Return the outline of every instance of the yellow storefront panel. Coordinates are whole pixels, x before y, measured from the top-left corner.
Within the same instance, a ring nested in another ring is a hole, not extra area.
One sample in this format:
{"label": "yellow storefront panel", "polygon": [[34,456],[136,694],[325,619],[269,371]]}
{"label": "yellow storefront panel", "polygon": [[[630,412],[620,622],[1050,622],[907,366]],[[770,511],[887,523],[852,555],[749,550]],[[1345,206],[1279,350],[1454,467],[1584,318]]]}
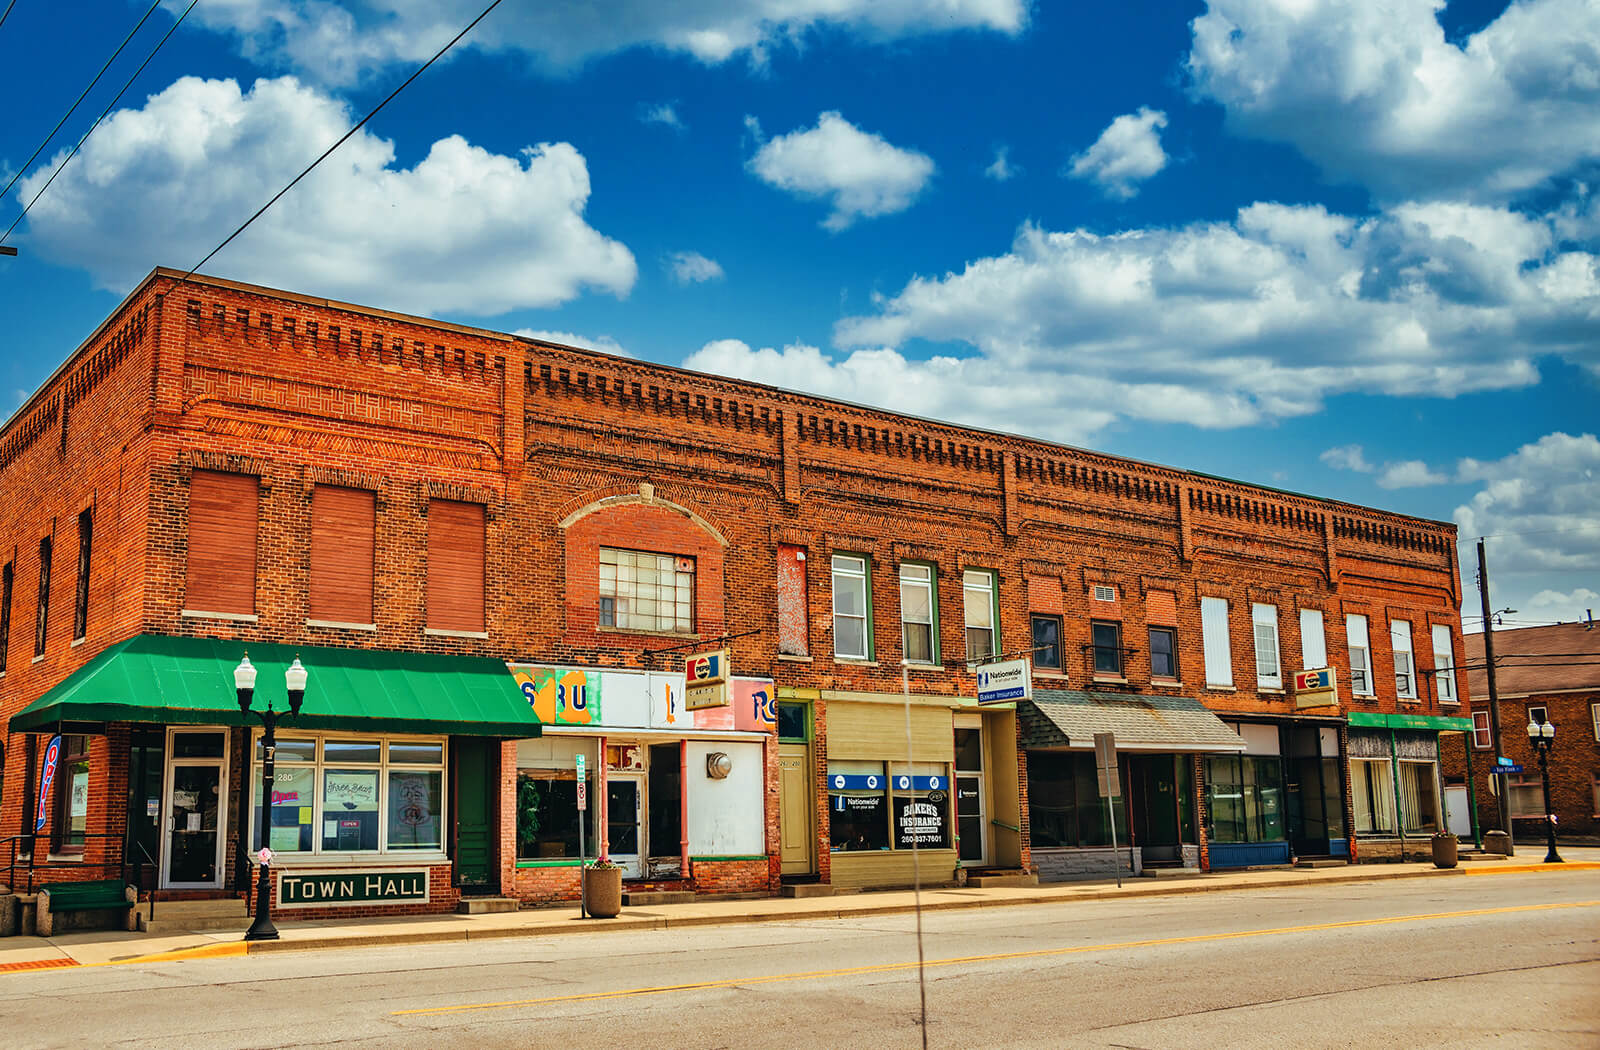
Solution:
{"label": "yellow storefront panel", "polygon": [[827,752],[830,759],[855,759],[873,761],[950,763],[953,758],[952,712],[948,707],[913,706],[910,711],[910,731],[908,744],[906,708],[902,705],[890,703],[856,703],[830,702],[826,709]]}

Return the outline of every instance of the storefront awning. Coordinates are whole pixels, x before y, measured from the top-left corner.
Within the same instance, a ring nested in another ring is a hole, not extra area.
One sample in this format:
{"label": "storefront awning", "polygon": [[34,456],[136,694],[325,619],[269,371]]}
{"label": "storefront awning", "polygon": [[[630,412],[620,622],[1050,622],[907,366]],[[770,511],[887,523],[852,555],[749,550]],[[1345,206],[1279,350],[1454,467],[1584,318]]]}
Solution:
{"label": "storefront awning", "polygon": [[237,704],[232,671],[246,651],[259,672],[253,706],[260,711],[270,698],[275,711],[288,709],[283,671],[297,655],[310,673],[301,715],[284,724],[298,728],[373,732],[445,734],[519,738],[540,736],[539,727],[504,662],[488,658],[363,649],[280,645],[145,634],[113,645],[9,720],[10,732],[39,732],[65,722],[236,725],[247,723]]}
{"label": "storefront awning", "polygon": [[1444,731],[1473,731],[1471,718],[1439,716],[1428,716],[1398,713],[1352,712],[1348,717],[1349,726],[1357,728],[1375,728],[1405,730]]}
{"label": "storefront awning", "polygon": [[1092,749],[1094,733],[1113,732],[1118,751],[1150,752],[1241,752],[1246,748],[1243,739],[1196,699],[1186,697],[1100,693],[1074,690],[1034,690],[1032,702],[1018,704],[1022,747],[1035,749],[1054,748]]}

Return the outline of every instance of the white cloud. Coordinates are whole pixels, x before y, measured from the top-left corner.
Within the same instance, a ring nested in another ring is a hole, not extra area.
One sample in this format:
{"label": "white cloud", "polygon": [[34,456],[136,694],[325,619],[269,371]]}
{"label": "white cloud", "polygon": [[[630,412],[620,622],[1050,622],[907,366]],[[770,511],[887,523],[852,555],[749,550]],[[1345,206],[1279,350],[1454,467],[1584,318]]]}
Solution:
{"label": "white cloud", "polygon": [[1363,446],[1358,443],[1329,448],[1320,454],[1319,460],[1325,464],[1336,469],[1367,473],[1373,472],[1376,468],[1365,459]]}
{"label": "white cloud", "polygon": [[[1574,268],[1593,280],[1594,259],[1585,253],[1565,253],[1549,238],[1444,234],[1409,211],[1352,219],[1317,208],[1258,203],[1241,210],[1234,222],[1196,223],[1176,229],[1136,229],[1113,235],[1021,228],[1007,253],[970,262],[961,272],[912,278],[898,293],[876,297],[873,312],[839,321],[834,340],[840,348],[901,348],[917,340],[966,344],[1022,388],[1053,390],[1071,406],[1088,405],[1109,416],[1215,427],[1243,426],[1320,412],[1325,398],[1341,393],[1442,397],[1537,383],[1536,359],[1555,354],[1586,367],[1600,367],[1600,300],[1561,298],[1548,291],[1552,273]],[[1053,412],[1030,417],[1022,410],[1005,416],[1004,427],[1043,433],[1055,425]],[[1521,228],[1501,212],[1483,208],[1482,219],[1496,230]],[[1464,224],[1480,213],[1464,211],[1454,217]]]}
{"label": "white cloud", "polygon": [[[833,210],[822,225],[835,232],[846,228],[858,220],[898,212],[908,208],[934,174],[934,162],[921,152],[895,147],[878,135],[861,131],[836,112],[823,112],[814,128],[799,130],[765,141],[746,165],[763,182],[800,197],[829,198]],[[754,125],[753,134],[759,135],[759,125]]]}
{"label": "white cloud", "polygon": [[1600,586],[1600,440],[1590,433],[1573,436],[1557,431],[1498,460],[1461,459],[1457,467],[1458,480],[1483,484],[1469,502],[1457,507],[1452,515],[1464,543],[1485,536],[1494,606],[1509,605],[1528,613],[1530,606],[1549,611],[1548,617],[1570,620],[1581,616],[1578,600],[1589,601]]}
{"label": "white cloud", "polygon": [[1117,116],[1087,150],[1075,156],[1067,173],[1072,177],[1097,183],[1107,196],[1128,200],[1138,193],[1138,184],[1160,172],[1166,165],[1168,158],[1160,143],[1159,130],[1168,124],[1165,112],[1142,107],[1137,113]]}
{"label": "white cloud", "polygon": [[647,124],[658,124],[680,132],[686,130],[686,126],[680,117],[672,103],[660,103],[642,107],[639,120]]}
{"label": "white cloud", "polygon": [[1377,480],[1377,484],[1384,489],[1394,489],[1412,487],[1423,487],[1444,484],[1450,481],[1450,476],[1431,470],[1423,460],[1410,460],[1386,464],[1384,470]]}
{"label": "white cloud", "polygon": [[1440,196],[1498,202],[1600,159],[1600,7],[1591,0],[1529,0],[1511,4],[1496,19],[1461,45],[1447,41],[1436,16],[1443,0],[1211,0],[1207,12],[1192,22],[1193,43],[1187,63],[1195,94],[1225,106],[1228,126],[1237,133],[1291,144],[1334,178],[1359,182],[1385,200]]}
{"label": "white cloud", "polygon": [[910,415],[950,421],[997,430],[1014,430],[1016,416],[1029,420],[1028,433],[1065,442],[1081,441],[1113,420],[1112,412],[1081,406],[1063,412],[1059,391],[1017,384],[1015,377],[993,362],[980,358],[937,357],[913,362],[891,349],[867,349],[836,357],[816,347],[802,344],[756,349],[734,338],[709,342],[683,362],[686,368],[766,383],[858,403],[868,403]]}
{"label": "white cloud", "polygon": [[538,330],[530,328],[520,328],[510,334],[557,344],[592,350],[616,356],[632,358],[634,355],[629,352],[616,340],[610,336],[590,337],[570,332],[551,330]]}
{"label": "white cloud", "polygon": [[1588,618],[1574,615],[1572,611],[1576,609],[1590,610],[1600,603],[1600,593],[1585,587],[1579,587],[1568,592],[1546,589],[1534,594],[1519,608],[1519,612],[1536,615],[1543,611],[1550,611],[1553,619],[1568,621]]}
{"label": "white cloud", "polygon": [[[705,0],[689,3],[662,3],[657,0],[596,0],[586,3],[506,3],[484,20],[457,48],[526,54],[551,70],[572,69],[594,57],[635,47],[650,47],[683,54],[710,65],[741,55],[759,66],[774,47],[800,44],[815,29],[843,30],[871,43],[973,28],[1015,36],[1026,26],[1029,8],[1025,0]],[[195,8],[193,19],[234,37],[245,58],[286,67],[329,82],[349,82],[393,62],[415,63],[432,55],[482,10],[482,0],[374,0],[348,5],[322,0],[208,0]]]}
{"label": "white cloud", "polygon": [[[591,190],[585,158],[568,143],[545,143],[525,149],[521,158],[494,154],[454,136],[438,140],[413,168],[395,167],[393,143],[362,131],[350,140],[206,266],[208,272],[415,312],[462,311],[478,315],[559,304],[591,288],[625,296],[635,282],[636,264],[627,247],[590,227],[582,217]],[[345,131],[352,119],[344,103],[290,77],[258,81],[245,93],[236,81],[184,77],[148,99],[143,108],[120,110],[105,122],[28,216],[27,237],[33,249],[55,262],[84,267],[103,288],[125,291],[156,263],[191,266]],[[21,183],[30,196],[45,179],[48,165]]]}
{"label": "white cloud", "polygon": [[996,148],[994,160],[984,171],[985,176],[995,181],[1002,182],[1008,181],[1021,173],[1021,168],[1012,163],[1009,156],[1009,147],[1003,145]]}
{"label": "white cloud", "polygon": [[719,263],[697,252],[687,251],[671,253],[665,262],[669,274],[676,283],[683,285],[719,280],[724,277],[724,271]]}

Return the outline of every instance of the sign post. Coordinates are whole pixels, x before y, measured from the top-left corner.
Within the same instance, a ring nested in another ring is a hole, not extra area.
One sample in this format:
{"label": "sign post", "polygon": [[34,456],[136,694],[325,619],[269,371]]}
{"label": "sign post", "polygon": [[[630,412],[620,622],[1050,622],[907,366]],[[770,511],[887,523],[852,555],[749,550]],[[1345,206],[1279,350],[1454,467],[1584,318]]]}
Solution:
{"label": "sign post", "polygon": [[585,874],[586,850],[584,830],[584,816],[587,806],[586,756],[579,752],[576,756],[576,786],[577,810],[579,814],[578,826],[580,853],[580,918],[586,918],[586,881]]}
{"label": "sign post", "polygon": [[1106,801],[1117,886],[1121,889],[1120,866],[1116,834],[1113,798],[1120,796],[1120,780],[1117,763],[1114,734],[1110,732],[1094,733],[1098,783],[1100,794]]}

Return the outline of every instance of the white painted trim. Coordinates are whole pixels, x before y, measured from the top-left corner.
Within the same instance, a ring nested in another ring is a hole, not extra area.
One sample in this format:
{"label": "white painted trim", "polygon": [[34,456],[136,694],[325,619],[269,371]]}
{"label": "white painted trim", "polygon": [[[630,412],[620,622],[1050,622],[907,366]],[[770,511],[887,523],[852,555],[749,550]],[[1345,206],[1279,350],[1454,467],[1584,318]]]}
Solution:
{"label": "white painted trim", "polygon": [[259,621],[259,614],[243,614],[184,609],[180,613],[180,617],[189,618],[215,619],[233,622],[255,623]]}
{"label": "white painted trim", "polygon": [[424,634],[427,636],[466,639],[485,640],[489,638],[488,632],[457,631],[431,628],[424,628]]}
{"label": "white painted trim", "polygon": [[340,629],[373,632],[377,631],[375,623],[358,623],[312,619],[308,618],[305,622],[306,627]]}
{"label": "white painted trim", "polygon": [[571,513],[558,524],[561,529],[566,530],[587,516],[601,511],[628,506],[640,506],[659,507],[683,516],[707,532],[723,547],[729,546],[729,541],[716,527],[694,512],[683,506],[653,494],[648,498],[636,492],[603,498]]}

